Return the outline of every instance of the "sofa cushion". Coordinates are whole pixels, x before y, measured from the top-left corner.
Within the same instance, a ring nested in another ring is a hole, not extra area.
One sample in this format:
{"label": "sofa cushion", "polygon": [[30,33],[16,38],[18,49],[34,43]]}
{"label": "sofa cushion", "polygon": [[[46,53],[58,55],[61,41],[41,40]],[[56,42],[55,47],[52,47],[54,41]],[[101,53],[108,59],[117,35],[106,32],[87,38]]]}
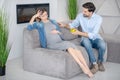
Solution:
{"label": "sofa cushion", "polygon": [[70,34],[72,33],[68,30],[70,29],[62,28],[61,27],[61,31],[63,35],[64,40],[72,40],[76,38],[78,38],[78,36],[76,35]]}
{"label": "sofa cushion", "polygon": [[116,28],[115,34],[120,35],[120,23],[117,29]]}
{"label": "sofa cushion", "polygon": [[106,42],[109,42],[120,43],[120,36],[119,38],[120,35],[110,34],[101,34],[101,35]]}
{"label": "sofa cushion", "polygon": [[23,47],[28,48],[33,48],[40,47],[39,35],[37,30],[35,29],[31,31],[30,31],[25,28],[24,31],[25,32],[24,36],[25,40],[24,38],[25,41],[24,42],[25,46]]}
{"label": "sofa cushion", "polygon": [[[76,75],[80,74],[82,71],[80,67],[69,53],[65,52],[66,51],[55,50],[40,48],[36,48],[34,49],[24,49],[24,61],[23,59],[24,63],[23,61],[24,70],[25,70],[36,73],[43,75],[53,76],[56,77],[65,79],[66,78],[70,78],[75,76]],[[83,52],[84,53],[83,55],[85,58],[88,64],[89,62],[89,61],[87,53]],[[80,48],[82,47],[77,46]]]}
{"label": "sofa cushion", "polygon": [[[82,52],[84,53],[82,54],[87,53],[85,49],[85,48],[80,45],[80,39],[82,38],[77,38],[73,40],[71,40],[69,41],[80,47],[79,50],[80,48],[81,52]],[[107,58],[107,51],[108,49],[106,45],[106,49],[104,57],[104,62],[106,62]],[[94,54],[97,60],[98,56],[98,51],[97,50],[93,48]],[[107,43],[106,44],[107,46]]]}
{"label": "sofa cushion", "polygon": [[75,44],[75,45],[79,45],[80,47],[80,39],[82,38],[77,38],[69,41]]}
{"label": "sofa cushion", "polygon": [[108,56],[107,60],[111,62],[113,62],[120,63],[120,36],[119,38],[120,35],[110,34],[101,34],[101,35],[107,43],[108,51]]}

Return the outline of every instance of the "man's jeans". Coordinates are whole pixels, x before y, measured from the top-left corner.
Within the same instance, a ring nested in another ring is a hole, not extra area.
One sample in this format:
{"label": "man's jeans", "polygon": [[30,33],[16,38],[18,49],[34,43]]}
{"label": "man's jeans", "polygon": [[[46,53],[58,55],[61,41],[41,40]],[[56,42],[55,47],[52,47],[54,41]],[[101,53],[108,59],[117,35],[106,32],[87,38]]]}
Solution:
{"label": "man's jeans", "polygon": [[83,38],[81,44],[84,48],[85,47],[86,50],[89,56],[89,59],[91,63],[97,62],[96,61],[92,47],[93,48],[94,48],[98,50],[98,61],[103,62],[104,59],[103,58],[106,48],[106,45],[104,41],[100,39],[91,40],[91,39],[84,37]]}

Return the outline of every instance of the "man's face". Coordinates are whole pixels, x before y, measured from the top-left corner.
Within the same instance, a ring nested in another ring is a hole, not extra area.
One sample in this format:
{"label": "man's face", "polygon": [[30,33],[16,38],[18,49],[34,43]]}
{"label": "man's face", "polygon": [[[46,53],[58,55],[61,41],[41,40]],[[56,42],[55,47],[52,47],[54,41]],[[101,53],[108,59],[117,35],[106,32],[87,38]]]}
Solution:
{"label": "man's face", "polygon": [[83,16],[86,17],[90,17],[92,13],[93,12],[89,12],[87,8],[83,8],[82,13],[83,11]]}

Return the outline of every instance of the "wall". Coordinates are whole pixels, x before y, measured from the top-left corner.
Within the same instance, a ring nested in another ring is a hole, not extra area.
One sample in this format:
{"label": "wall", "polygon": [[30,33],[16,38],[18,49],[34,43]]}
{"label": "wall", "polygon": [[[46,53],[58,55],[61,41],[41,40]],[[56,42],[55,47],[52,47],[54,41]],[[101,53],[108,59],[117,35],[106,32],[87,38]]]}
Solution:
{"label": "wall", "polygon": [[9,43],[12,44],[12,48],[9,54],[8,60],[9,60],[22,56],[23,52],[23,30],[25,26],[26,28],[27,24],[28,23],[22,24],[16,24],[16,4],[27,4],[42,3],[50,3],[50,18],[53,19],[60,21],[62,20],[66,20],[67,18],[66,19],[66,14],[64,13],[65,11],[63,10],[65,10],[64,6],[66,5],[65,2],[65,0],[1,0],[0,4],[0,8],[3,7],[4,7],[7,13],[8,13],[9,19],[9,28],[10,32],[9,37]]}
{"label": "wall", "polygon": [[58,0],[57,4],[58,2],[58,9],[57,7],[58,12],[57,10],[58,14],[57,12],[58,15],[57,20],[60,21],[64,21],[68,20],[67,9],[67,0]]}

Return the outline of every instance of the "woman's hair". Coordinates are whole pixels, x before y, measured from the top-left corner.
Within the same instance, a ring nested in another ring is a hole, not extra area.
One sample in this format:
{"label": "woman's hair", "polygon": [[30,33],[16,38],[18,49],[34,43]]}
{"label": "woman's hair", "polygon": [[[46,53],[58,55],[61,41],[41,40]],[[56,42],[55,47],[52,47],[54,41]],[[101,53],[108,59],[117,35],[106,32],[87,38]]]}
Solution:
{"label": "woman's hair", "polygon": [[82,7],[87,8],[89,12],[94,12],[96,8],[94,4],[92,2],[88,2],[84,4],[83,3]]}
{"label": "woman's hair", "polygon": [[[46,12],[48,11],[44,8],[37,8],[36,13],[39,11],[41,12],[41,16],[44,12]],[[36,21],[40,22],[42,20],[38,17],[37,16]]]}

